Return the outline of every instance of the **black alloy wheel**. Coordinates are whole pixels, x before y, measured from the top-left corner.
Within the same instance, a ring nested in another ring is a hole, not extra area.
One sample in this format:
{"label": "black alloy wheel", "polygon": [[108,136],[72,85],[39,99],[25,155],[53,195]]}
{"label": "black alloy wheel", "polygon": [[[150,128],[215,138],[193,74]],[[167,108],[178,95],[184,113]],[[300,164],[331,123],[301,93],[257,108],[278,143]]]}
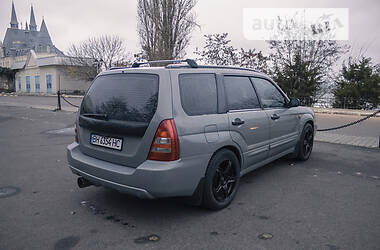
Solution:
{"label": "black alloy wheel", "polygon": [[232,166],[232,164],[231,160],[226,160],[222,162],[221,162],[217,168],[213,179],[213,193],[216,200],[220,202],[223,202],[230,197],[235,187],[236,181],[236,176],[237,174],[235,170]]}
{"label": "black alloy wheel", "polygon": [[228,206],[231,203],[235,196],[239,185],[240,179],[240,163],[235,153],[227,149],[223,149],[215,153],[215,154],[211,159],[208,166],[206,173],[204,186],[203,191],[203,200],[202,205],[208,209],[217,210],[221,209]]}
{"label": "black alloy wheel", "polygon": [[303,147],[304,147],[303,151],[305,156],[308,157],[310,156],[313,146],[313,131],[309,129],[306,133],[305,136],[303,143]]}
{"label": "black alloy wheel", "polygon": [[313,126],[309,123],[307,123],[304,127],[304,128],[301,135],[300,140],[297,147],[298,148],[297,153],[297,158],[302,161],[306,161],[310,156],[313,148],[314,136],[314,131]]}

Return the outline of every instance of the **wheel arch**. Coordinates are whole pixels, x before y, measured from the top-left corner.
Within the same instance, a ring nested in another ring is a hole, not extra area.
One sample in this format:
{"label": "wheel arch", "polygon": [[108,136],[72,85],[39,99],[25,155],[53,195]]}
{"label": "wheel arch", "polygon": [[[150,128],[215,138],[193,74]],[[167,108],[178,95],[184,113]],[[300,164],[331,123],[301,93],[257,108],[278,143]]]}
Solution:
{"label": "wheel arch", "polygon": [[212,155],[209,160],[208,163],[209,164],[211,160],[216,154],[222,150],[226,149],[232,151],[236,156],[239,162],[240,168],[241,170],[243,162],[243,158],[240,150],[237,146],[233,145],[224,145],[216,150]]}
{"label": "wheel arch", "polygon": [[308,121],[307,119],[304,125],[304,126],[309,123],[313,128],[314,130],[314,121],[312,119],[308,119]]}
{"label": "wheel arch", "polygon": [[315,124],[314,117],[310,114],[303,114],[301,117],[300,122],[299,133],[301,135],[303,129],[307,123],[311,124],[314,130],[315,126]]}

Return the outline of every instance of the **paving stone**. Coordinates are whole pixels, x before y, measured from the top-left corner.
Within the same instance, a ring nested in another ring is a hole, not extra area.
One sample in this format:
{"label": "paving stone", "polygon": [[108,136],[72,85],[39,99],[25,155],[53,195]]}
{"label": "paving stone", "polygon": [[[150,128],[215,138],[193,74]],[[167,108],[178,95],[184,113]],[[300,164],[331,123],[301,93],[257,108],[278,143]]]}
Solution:
{"label": "paving stone", "polygon": [[378,148],[379,142],[379,138],[373,137],[368,137],[352,136],[346,135],[336,134],[325,132],[317,132],[316,137],[315,135],[315,140],[318,141],[333,143],[351,145],[364,147],[373,148]]}

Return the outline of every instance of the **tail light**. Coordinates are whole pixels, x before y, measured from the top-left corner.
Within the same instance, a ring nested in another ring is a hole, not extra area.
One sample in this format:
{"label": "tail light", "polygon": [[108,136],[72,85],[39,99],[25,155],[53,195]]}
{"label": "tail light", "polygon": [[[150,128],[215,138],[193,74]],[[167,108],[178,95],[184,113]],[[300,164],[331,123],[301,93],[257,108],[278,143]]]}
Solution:
{"label": "tail light", "polygon": [[78,129],[77,122],[75,122],[75,128],[74,126],[75,134],[75,142],[79,143]]}
{"label": "tail light", "polygon": [[148,160],[165,161],[173,161],[179,159],[179,143],[177,131],[175,124],[173,119],[169,119],[167,120],[163,120],[160,124],[157,130],[151,146],[150,151],[148,156]]}

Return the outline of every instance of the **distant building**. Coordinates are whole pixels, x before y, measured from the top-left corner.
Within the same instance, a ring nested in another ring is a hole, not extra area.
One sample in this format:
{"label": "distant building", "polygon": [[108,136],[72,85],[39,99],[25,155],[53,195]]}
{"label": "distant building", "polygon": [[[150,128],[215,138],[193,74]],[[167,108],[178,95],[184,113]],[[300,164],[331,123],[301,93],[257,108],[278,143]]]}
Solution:
{"label": "distant building", "polygon": [[19,29],[19,25],[16,14],[14,4],[12,1],[11,21],[10,23],[11,27],[7,29],[2,46],[3,50],[4,57],[18,56],[22,56],[27,54],[30,50],[34,50],[37,53],[45,53],[52,54],[63,55],[63,53],[53,45],[52,41],[50,36],[44,18],[42,21],[39,32],[37,29],[34,13],[33,6],[31,6],[30,21],[29,25],[25,24],[25,29]]}
{"label": "distant building", "polygon": [[70,57],[54,56],[39,57],[32,49],[26,57],[26,60],[13,63],[12,69],[18,70],[15,77],[15,89],[17,92],[36,93],[55,93],[59,90],[69,93],[75,93],[77,92],[82,93],[86,91],[91,82],[78,79],[70,75],[67,71],[67,67],[72,67]]}
{"label": "distant building", "polygon": [[67,67],[76,67],[69,58],[64,55],[62,51],[55,47],[50,36],[44,19],[42,20],[40,29],[37,28],[33,7],[31,5],[30,19],[29,26],[27,23],[24,29],[19,25],[14,4],[12,1],[11,17],[10,26],[7,30],[3,41],[0,45],[0,67],[8,68],[17,70],[13,87],[8,89],[13,89],[19,92],[34,93],[55,93],[59,90],[70,92],[84,92],[88,87],[90,82],[78,79],[67,73]]}

